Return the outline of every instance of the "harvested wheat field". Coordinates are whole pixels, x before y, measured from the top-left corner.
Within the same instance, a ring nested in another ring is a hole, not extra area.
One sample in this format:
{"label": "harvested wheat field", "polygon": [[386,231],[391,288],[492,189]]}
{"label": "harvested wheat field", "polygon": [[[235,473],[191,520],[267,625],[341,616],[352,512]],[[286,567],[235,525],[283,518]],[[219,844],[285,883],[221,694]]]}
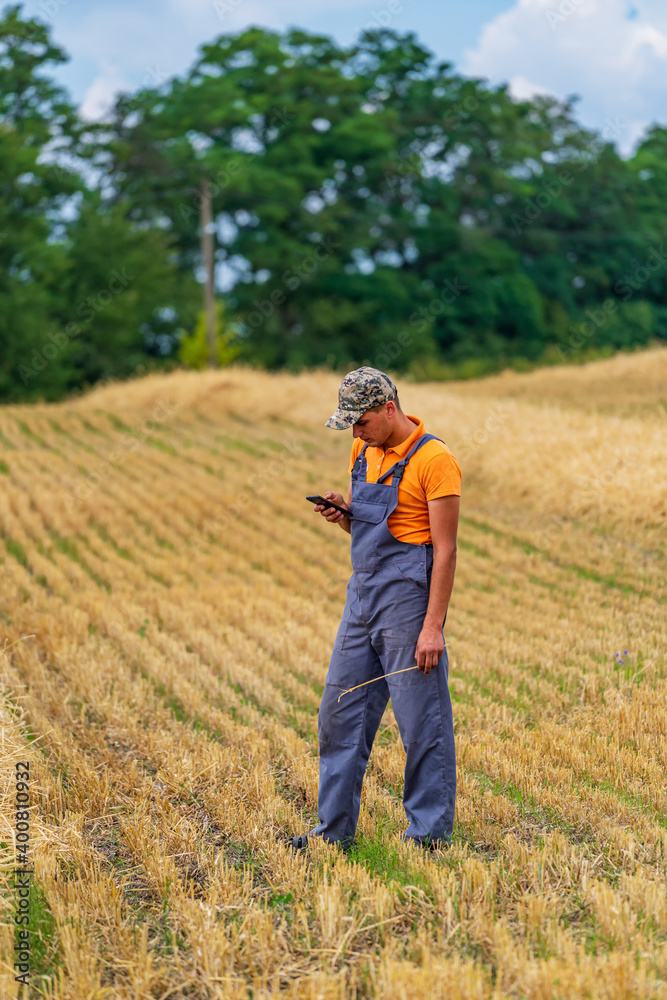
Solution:
{"label": "harvested wheat field", "polygon": [[667,349],[580,366],[462,383],[415,385],[397,379],[403,408],[448,442],[464,470],[458,569],[447,625],[458,754],[457,818],[452,848],[429,855],[401,841],[403,752],[391,710],[387,711],[368,766],[356,850],[347,856],[321,842],[305,855],[290,855],[276,837],[306,831],[317,820],[317,708],[350,572],[349,536],[314,513],[303,494],[346,488],[351,432],[332,432],[322,426],[335,407],[338,374],[270,375],[242,368],[151,377],[107,386],[64,404],[0,409],[0,659],[3,775],[3,891],[1,996],[16,997],[11,869],[16,863],[15,775],[17,762],[29,763],[29,855],[17,855],[34,867],[30,893],[31,985],[19,995],[81,1000],[162,998],[456,1000],[460,998],[667,998],[667,586]]}

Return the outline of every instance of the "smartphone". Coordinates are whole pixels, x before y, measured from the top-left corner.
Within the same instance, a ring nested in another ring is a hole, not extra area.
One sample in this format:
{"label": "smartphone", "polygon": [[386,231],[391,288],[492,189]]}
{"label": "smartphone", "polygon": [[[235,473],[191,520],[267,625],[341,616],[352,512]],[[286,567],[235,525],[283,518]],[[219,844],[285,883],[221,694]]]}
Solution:
{"label": "smartphone", "polygon": [[307,500],[314,504],[321,504],[327,507],[333,508],[351,518],[352,516],[350,512],[339,505],[319,495],[306,496]]}

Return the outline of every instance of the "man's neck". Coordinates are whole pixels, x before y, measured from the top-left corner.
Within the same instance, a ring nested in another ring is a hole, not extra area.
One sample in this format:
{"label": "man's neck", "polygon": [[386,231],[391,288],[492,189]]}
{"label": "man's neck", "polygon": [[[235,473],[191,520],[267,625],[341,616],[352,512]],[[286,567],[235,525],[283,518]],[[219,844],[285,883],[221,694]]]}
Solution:
{"label": "man's neck", "polygon": [[395,447],[405,441],[414,432],[416,425],[404,414],[403,419],[400,425],[396,427],[388,439],[384,442],[382,446],[384,450]]}

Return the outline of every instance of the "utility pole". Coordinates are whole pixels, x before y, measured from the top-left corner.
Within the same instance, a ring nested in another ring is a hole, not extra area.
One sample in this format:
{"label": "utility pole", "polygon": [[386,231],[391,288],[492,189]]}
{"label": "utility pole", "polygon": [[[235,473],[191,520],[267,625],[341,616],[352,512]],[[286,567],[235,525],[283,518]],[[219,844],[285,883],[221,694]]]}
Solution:
{"label": "utility pole", "polygon": [[204,293],[204,309],[206,321],[206,335],[208,347],[209,368],[217,368],[215,296],[214,285],[214,256],[212,214],[209,178],[204,176],[201,183],[200,216],[201,244],[202,256],[205,270]]}

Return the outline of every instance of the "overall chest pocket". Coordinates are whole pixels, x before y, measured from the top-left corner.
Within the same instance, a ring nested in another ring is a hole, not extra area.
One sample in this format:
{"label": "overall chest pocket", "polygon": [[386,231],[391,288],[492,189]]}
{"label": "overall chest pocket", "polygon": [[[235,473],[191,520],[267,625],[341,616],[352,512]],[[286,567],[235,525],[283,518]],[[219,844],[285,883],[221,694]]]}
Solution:
{"label": "overall chest pocket", "polygon": [[382,522],[386,516],[387,512],[387,502],[376,501],[353,500],[350,506],[352,515],[351,522],[352,527],[356,521],[361,521],[372,524],[377,524]]}

